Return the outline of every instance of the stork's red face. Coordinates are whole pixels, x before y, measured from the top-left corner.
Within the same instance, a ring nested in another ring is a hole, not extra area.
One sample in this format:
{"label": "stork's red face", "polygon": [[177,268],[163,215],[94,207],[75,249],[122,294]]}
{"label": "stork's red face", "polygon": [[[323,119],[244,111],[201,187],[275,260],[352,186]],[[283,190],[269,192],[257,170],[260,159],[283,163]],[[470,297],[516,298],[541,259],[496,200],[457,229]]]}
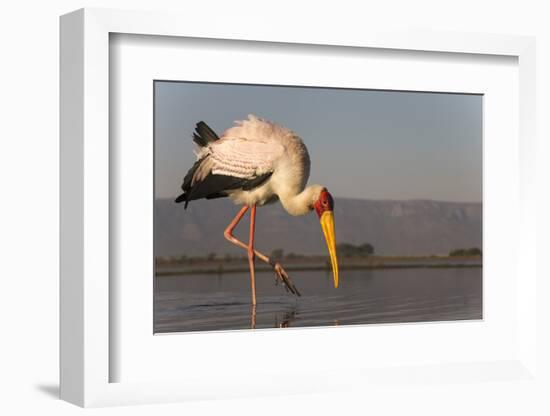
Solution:
{"label": "stork's red face", "polygon": [[338,268],[338,264],[336,252],[336,246],[333,209],[334,209],[334,200],[331,194],[325,189],[323,189],[318,199],[314,204],[314,208],[318,215],[327,244],[333,271],[334,285],[336,289],[339,283]]}
{"label": "stork's red face", "polygon": [[318,199],[314,205],[314,207],[320,219],[323,213],[328,211],[332,212],[334,208],[334,201],[332,196],[325,188],[321,193]]}

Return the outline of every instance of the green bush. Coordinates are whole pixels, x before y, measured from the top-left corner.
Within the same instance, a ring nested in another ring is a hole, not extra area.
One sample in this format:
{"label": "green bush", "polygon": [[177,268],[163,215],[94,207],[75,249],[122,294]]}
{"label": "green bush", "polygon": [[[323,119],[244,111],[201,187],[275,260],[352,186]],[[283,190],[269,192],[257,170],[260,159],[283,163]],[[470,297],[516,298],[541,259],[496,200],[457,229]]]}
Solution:
{"label": "green bush", "polygon": [[349,243],[341,243],[337,245],[337,250],[338,254],[345,257],[349,257],[356,256],[361,257],[368,256],[374,254],[374,247],[369,243],[365,243],[357,246]]}

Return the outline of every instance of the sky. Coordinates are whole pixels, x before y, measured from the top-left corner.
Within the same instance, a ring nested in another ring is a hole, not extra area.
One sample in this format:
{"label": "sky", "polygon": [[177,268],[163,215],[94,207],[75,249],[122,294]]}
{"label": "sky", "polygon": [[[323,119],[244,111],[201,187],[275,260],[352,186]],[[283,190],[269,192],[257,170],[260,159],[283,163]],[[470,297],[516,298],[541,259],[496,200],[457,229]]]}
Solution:
{"label": "sky", "polygon": [[390,199],[395,200],[428,199],[441,201],[482,202],[482,95],[295,87],[155,81],[155,196],[159,198],[179,196],[182,179],[195,160],[194,147],[191,136],[196,122],[203,120],[220,135],[237,120],[245,119],[250,113],[286,126],[298,134],[307,146],[312,164],[309,184],[317,183],[326,186],[334,196],[367,199]]}

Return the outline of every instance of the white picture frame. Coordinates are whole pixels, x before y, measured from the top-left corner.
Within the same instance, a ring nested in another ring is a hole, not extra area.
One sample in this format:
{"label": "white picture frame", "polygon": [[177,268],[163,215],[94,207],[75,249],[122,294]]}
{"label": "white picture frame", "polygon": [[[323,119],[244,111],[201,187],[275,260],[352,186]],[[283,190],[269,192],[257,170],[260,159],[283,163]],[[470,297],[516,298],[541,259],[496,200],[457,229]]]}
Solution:
{"label": "white picture frame", "polygon": [[[509,380],[524,380],[536,377],[536,304],[534,300],[536,283],[535,254],[535,201],[532,183],[535,173],[534,132],[535,98],[535,56],[534,39],[527,37],[455,33],[389,32],[366,31],[359,36],[346,33],[328,35],[322,31],[279,30],[276,25],[267,24],[247,28],[246,34],[234,33],[235,22],[226,22],[222,19],[206,29],[176,14],[92,9],[83,9],[61,17],[61,340],[61,398],[81,406],[96,406],[190,400],[199,398],[232,397],[267,394],[276,386],[285,386],[284,391],[291,393],[331,391],[349,387],[351,379],[358,386],[403,380],[408,372],[383,367],[366,375],[360,369],[340,368],[323,368],[320,374],[334,376],[324,378],[315,373],[298,374],[292,370],[270,373],[266,382],[239,380],[222,373],[217,381],[195,375],[175,381],[113,382],[110,370],[113,361],[119,359],[111,348],[110,310],[117,308],[109,294],[114,290],[109,281],[112,264],[109,251],[110,225],[110,173],[114,168],[109,156],[110,118],[109,37],[114,33],[259,42],[276,42],[282,44],[329,45],[336,47],[372,48],[462,54],[500,55],[517,57],[519,69],[519,116],[518,225],[517,267],[523,271],[517,294],[517,347],[508,359],[457,364],[444,362],[437,366],[419,367],[420,378],[429,379],[440,373],[448,380],[458,379],[479,382],[481,378],[470,375],[476,371],[494,372]],[[301,337],[312,337],[311,332]]]}

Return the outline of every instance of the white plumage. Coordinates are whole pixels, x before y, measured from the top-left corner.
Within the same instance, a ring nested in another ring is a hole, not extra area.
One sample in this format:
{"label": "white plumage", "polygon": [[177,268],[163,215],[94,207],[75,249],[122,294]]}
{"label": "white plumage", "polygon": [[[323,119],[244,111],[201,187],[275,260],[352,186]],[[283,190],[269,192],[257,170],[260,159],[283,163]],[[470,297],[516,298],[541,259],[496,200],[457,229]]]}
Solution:
{"label": "white plumage", "polygon": [[[196,159],[204,161],[195,173],[192,183],[202,180],[210,174],[219,175],[224,175],[248,180],[252,180],[266,173],[271,173],[270,177],[260,186],[250,190],[238,189],[225,191],[235,203],[250,205],[255,204],[262,205],[275,201],[279,198],[289,213],[296,215],[304,214],[311,209],[315,195],[311,195],[310,204],[299,209],[291,199],[303,191],[309,177],[310,169],[310,160],[308,152],[300,137],[292,131],[277,124],[264,120],[253,115],[249,115],[247,120],[236,121],[236,126],[230,128],[223,133],[219,139],[199,149]],[[314,190],[320,192],[323,187],[315,186]]]}
{"label": "white plumage", "polygon": [[283,145],[272,141],[260,141],[254,138],[250,139],[245,137],[234,137],[223,136],[221,139],[210,146],[210,154],[214,162],[212,173],[226,175],[249,179],[274,170],[275,162],[284,154],[285,148]]}

